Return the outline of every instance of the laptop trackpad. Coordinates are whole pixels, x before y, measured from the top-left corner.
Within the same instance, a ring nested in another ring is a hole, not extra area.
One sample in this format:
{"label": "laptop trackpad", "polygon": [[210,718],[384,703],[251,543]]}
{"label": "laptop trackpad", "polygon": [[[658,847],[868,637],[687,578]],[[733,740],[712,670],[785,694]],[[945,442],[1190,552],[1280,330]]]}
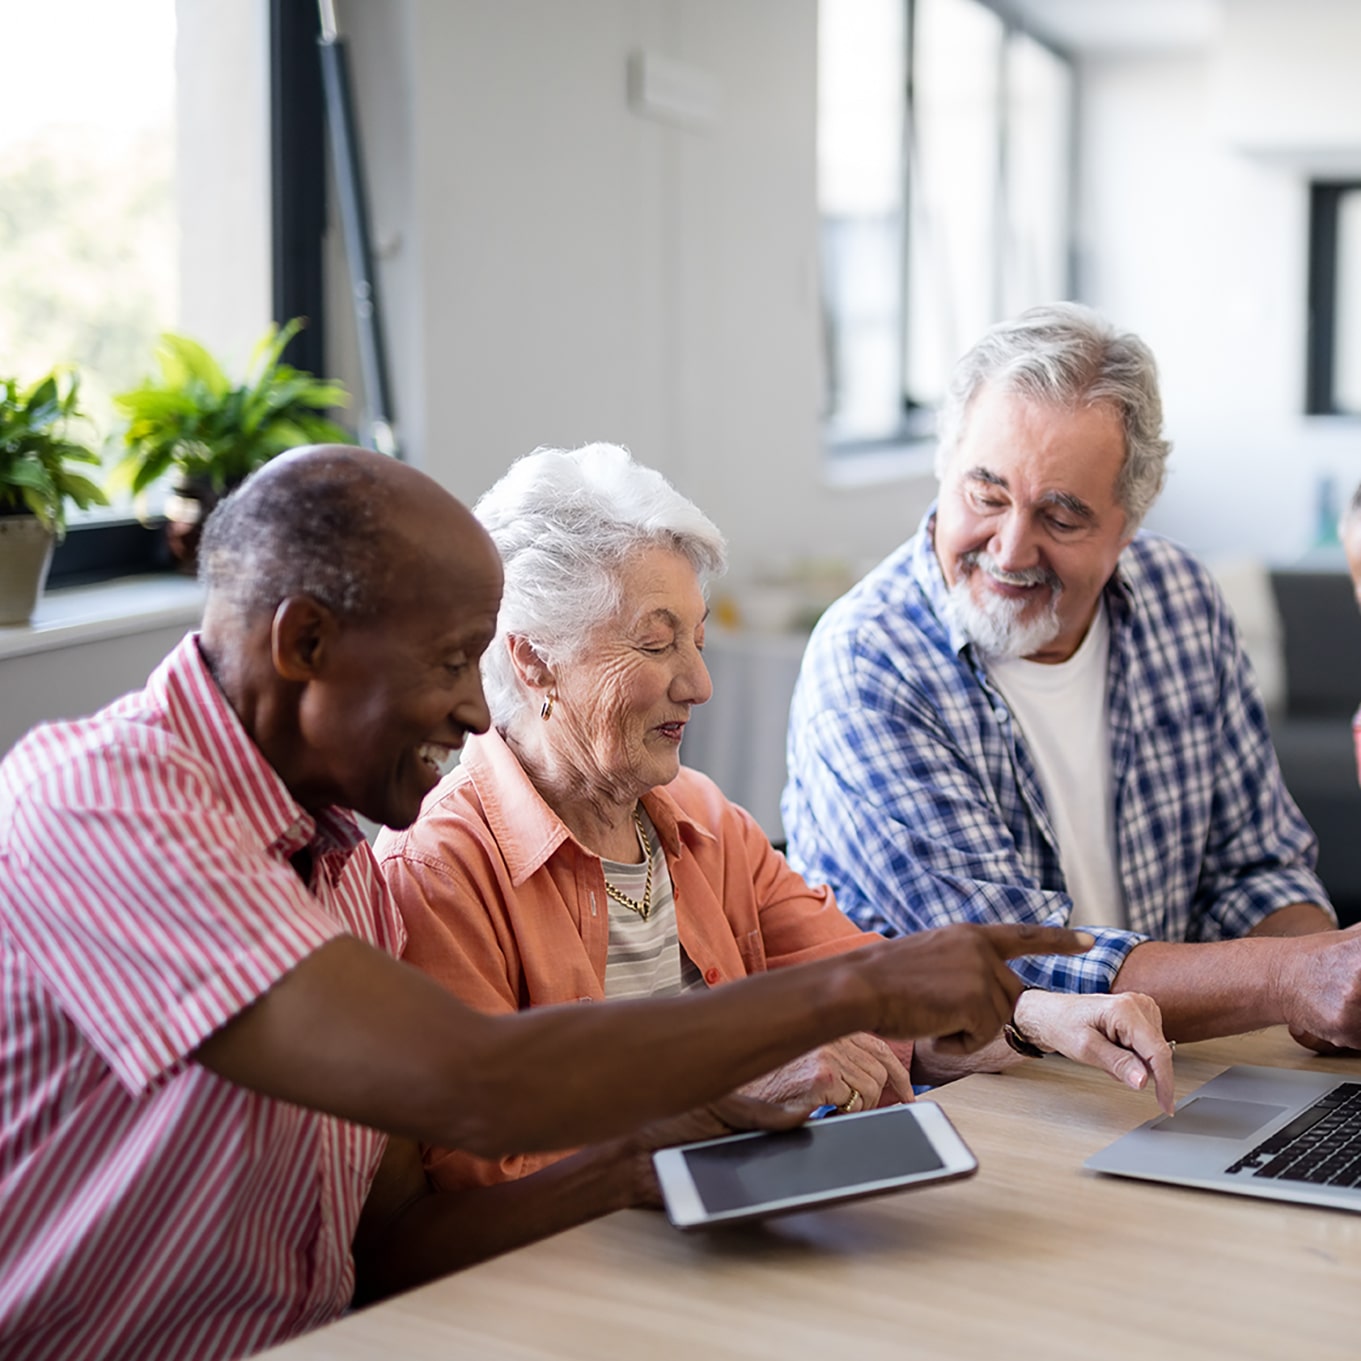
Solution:
{"label": "laptop trackpad", "polygon": [[1234,1100],[1206,1096],[1193,1099],[1180,1108],[1175,1117],[1165,1117],[1149,1126],[1150,1132],[1166,1132],[1243,1140],[1285,1112],[1286,1107],[1257,1102]]}

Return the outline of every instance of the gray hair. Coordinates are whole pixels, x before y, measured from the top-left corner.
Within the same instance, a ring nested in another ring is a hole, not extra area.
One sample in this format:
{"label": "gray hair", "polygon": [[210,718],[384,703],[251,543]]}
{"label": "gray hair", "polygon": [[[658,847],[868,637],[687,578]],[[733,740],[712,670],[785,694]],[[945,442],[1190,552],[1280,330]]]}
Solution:
{"label": "gray hair", "polygon": [[474,505],[474,513],[493,538],[503,562],[505,581],[496,639],[482,659],[484,687],[494,724],[502,730],[531,702],[519,684],[506,644],[507,635],[524,636],[548,667],[577,658],[595,627],[615,614],[621,603],[619,573],[625,563],[641,551],[661,546],[679,553],[693,566],[702,583],[726,567],[726,541],[711,521],[659,473],[636,463],[626,448],[597,442],[571,451],[542,447],[516,461],[502,478]]}
{"label": "gray hair", "polygon": [[373,472],[338,448],[332,457],[319,461],[264,465],[217,505],[205,523],[199,547],[197,574],[209,593],[228,600],[244,617],[273,612],[281,601],[295,595],[309,595],[343,619],[358,619],[375,613],[387,599],[394,536],[381,509],[387,500]]}
{"label": "gray hair", "polygon": [[1171,444],[1161,436],[1162,410],[1156,363],[1147,345],[1132,333],[1119,333],[1094,310],[1069,301],[1033,307],[1014,319],[994,325],[956,365],[940,414],[936,474],[942,481],[962,433],[969,406],[982,387],[992,383],[1027,399],[1057,407],[1113,403],[1122,418],[1126,450],[1116,490],[1131,532],[1140,524],[1163,487]]}

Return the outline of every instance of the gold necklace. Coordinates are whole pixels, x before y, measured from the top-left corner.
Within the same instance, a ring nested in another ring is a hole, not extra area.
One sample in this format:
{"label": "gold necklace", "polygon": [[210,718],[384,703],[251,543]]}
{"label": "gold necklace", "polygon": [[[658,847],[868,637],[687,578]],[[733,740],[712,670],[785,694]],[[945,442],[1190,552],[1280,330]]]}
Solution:
{"label": "gold necklace", "polygon": [[643,898],[641,902],[634,900],[623,893],[606,879],[605,886],[607,894],[617,902],[634,912],[645,922],[649,919],[652,896],[653,870],[652,855],[639,809],[635,806],[633,818],[641,852],[647,867]]}

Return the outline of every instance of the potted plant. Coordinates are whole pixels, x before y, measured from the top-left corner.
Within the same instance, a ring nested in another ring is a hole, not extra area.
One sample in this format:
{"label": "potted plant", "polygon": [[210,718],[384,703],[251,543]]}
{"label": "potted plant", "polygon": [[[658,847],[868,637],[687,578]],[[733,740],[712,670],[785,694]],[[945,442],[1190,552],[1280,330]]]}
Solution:
{"label": "potted plant", "polygon": [[100,463],[99,456],[91,447],[71,437],[71,428],[86,419],[78,406],[78,375],[56,369],[25,388],[14,378],[0,380],[0,624],[21,624],[30,619],[46,580],[54,544],[65,535],[67,503],[83,508],[108,502],[102,488],[71,465]]}
{"label": "potted plant", "polygon": [[254,470],[286,449],[309,443],[348,442],[351,436],[322,413],[348,404],[349,394],[339,382],[317,378],[282,361],[282,353],[304,322],[296,317],[281,329],[271,325],[255,347],[244,380],[233,384],[218,361],[199,343],[183,335],[163,333],[156,354],[160,375],[114,397],[115,409],[127,420],[120,436],[125,450],[113,473],[134,494],[142,493],[168,473],[177,477],[166,506],[167,532],[173,555],[191,570],[202,520],[215,503]]}

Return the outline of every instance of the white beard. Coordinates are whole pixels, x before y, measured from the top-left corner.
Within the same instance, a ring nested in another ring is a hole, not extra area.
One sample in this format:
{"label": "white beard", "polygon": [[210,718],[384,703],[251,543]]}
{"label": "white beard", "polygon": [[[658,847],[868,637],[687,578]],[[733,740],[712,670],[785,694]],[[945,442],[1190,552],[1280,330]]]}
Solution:
{"label": "white beard", "polygon": [[[1046,647],[1058,637],[1062,627],[1057,605],[1063,588],[1050,573],[1038,568],[1031,582],[1019,579],[1032,574],[1009,574],[998,571],[987,554],[979,554],[972,563],[962,559],[959,578],[947,595],[943,612],[946,622],[965,636],[985,659],[1001,661],[1027,657]],[[1030,603],[984,591],[981,603],[970,592],[970,580],[979,571],[1016,584],[1032,584],[1042,580],[1050,586],[1049,602],[1038,615],[1028,620],[1021,618]]]}

